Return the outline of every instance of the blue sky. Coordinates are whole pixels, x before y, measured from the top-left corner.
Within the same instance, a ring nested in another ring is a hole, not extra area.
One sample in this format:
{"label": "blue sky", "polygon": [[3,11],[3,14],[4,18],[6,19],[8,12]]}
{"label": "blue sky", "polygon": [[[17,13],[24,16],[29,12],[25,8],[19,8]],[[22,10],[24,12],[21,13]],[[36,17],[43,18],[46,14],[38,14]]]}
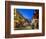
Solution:
{"label": "blue sky", "polygon": [[18,11],[26,18],[30,20],[31,18],[32,20],[33,15],[35,10],[33,9],[15,9]]}

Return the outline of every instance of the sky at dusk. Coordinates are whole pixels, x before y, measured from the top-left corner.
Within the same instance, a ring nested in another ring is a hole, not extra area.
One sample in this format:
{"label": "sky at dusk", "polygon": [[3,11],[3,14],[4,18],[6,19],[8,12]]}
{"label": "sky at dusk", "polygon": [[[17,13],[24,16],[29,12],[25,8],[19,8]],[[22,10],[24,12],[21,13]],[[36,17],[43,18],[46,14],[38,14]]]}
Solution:
{"label": "sky at dusk", "polygon": [[32,19],[35,9],[16,9],[19,13],[20,11],[20,15],[21,14],[26,18],[30,20],[31,19]]}

